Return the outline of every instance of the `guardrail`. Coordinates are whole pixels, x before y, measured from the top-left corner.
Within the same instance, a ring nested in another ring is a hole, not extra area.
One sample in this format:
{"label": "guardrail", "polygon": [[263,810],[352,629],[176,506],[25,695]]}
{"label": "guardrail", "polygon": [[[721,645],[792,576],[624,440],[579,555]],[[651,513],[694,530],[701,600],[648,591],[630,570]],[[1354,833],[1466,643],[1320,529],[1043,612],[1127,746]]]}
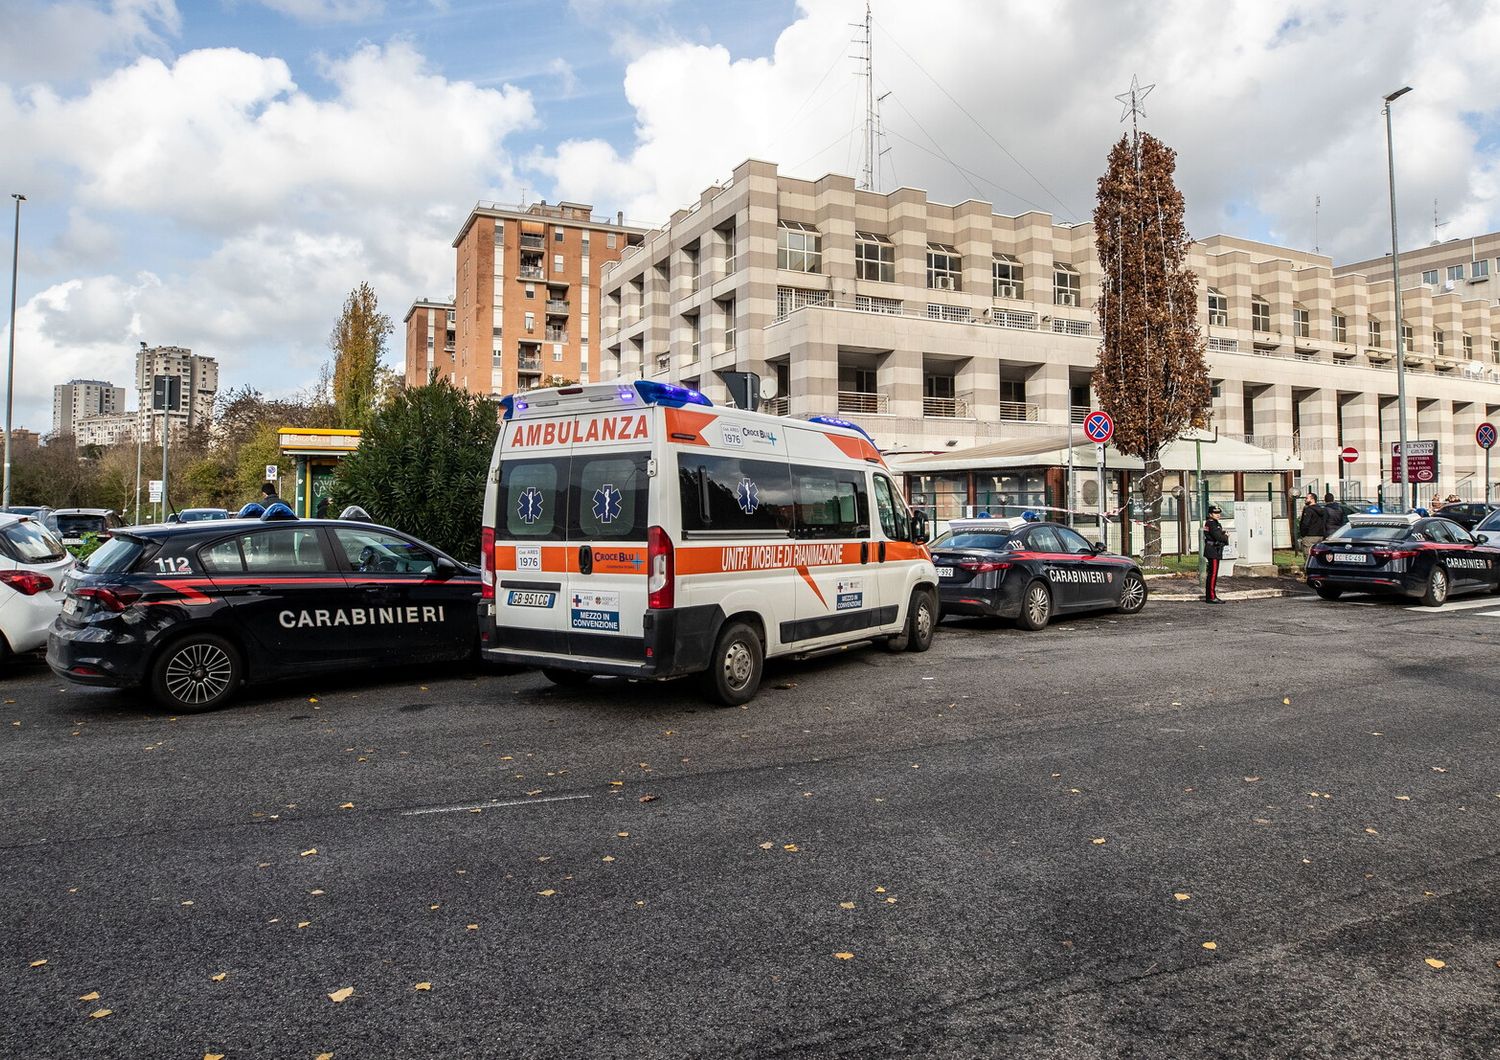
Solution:
{"label": "guardrail", "polygon": [[838,411],[842,413],[867,414],[882,414],[888,411],[888,395],[879,393],[837,391]]}

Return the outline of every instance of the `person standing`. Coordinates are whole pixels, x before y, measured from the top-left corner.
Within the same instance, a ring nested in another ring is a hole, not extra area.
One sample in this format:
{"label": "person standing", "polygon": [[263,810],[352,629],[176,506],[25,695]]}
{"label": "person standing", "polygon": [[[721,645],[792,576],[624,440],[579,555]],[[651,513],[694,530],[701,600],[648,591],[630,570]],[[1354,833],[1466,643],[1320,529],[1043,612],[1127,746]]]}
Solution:
{"label": "person standing", "polygon": [[1309,555],[1312,547],[1324,539],[1326,517],[1324,511],[1318,504],[1315,491],[1308,488],[1304,501],[1304,505],[1299,518],[1298,527],[1299,547],[1305,558]]}
{"label": "person standing", "polygon": [[1334,498],[1330,490],[1325,493],[1323,506],[1324,524],[1323,537],[1332,537],[1335,532],[1347,522],[1343,508]]}
{"label": "person standing", "polygon": [[264,509],[268,509],[274,504],[281,503],[285,503],[277,494],[275,485],[271,481],[266,481],[260,488],[262,496],[259,502]]}
{"label": "person standing", "polygon": [[1208,508],[1208,517],[1203,526],[1203,554],[1206,566],[1205,602],[1219,604],[1224,602],[1218,595],[1218,578],[1219,566],[1229,539],[1221,523],[1222,508],[1215,503]]}

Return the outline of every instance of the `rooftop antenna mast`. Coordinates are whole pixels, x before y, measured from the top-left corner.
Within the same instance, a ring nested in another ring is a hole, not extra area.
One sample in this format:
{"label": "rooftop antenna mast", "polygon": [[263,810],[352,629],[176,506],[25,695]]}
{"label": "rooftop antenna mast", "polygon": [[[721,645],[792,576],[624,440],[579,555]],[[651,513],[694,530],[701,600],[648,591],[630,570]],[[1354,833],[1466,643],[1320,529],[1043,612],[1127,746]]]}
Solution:
{"label": "rooftop antenna mast", "polygon": [[1314,253],[1320,253],[1319,238],[1319,218],[1321,203],[1321,195],[1315,196],[1314,223]]}
{"label": "rooftop antenna mast", "polygon": [[876,190],[876,168],[877,164],[876,143],[876,130],[877,124],[873,83],[872,19],[870,3],[866,0],[865,7],[865,16],[862,24],[863,32],[862,76],[865,83],[865,121],[864,136],[865,140],[864,163],[861,187],[867,190]]}
{"label": "rooftop antenna mast", "polygon": [[1432,244],[1435,245],[1441,241],[1441,231],[1448,226],[1448,222],[1439,220],[1439,206],[1438,201],[1435,197],[1433,207],[1433,237]]}

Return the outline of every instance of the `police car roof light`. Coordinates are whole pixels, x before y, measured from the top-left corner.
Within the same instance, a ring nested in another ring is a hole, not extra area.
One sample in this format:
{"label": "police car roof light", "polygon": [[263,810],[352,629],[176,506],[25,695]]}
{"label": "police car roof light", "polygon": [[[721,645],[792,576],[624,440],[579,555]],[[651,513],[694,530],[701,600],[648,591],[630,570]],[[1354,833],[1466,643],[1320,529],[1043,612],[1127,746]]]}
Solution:
{"label": "police car roof light", "polygon": [[[696,390],[667,383],[648,381],[635,381],[634,389],[643,401],[649,404],[678,408],[689,405],[713,406],[713,402]],[[627,397],[630,388],[620,387],[621,400],[634,400],[634,396]]]}
{"label": "police car roof light", "polygon": [[273,521],[296,520],[297,517],[290,507],[282,502],[277,502],[266,508],[260,517],[262,521]]}
{"label": "police car roof light", "polygon": [[1021,518],[1024,520],[1029,522],[1034,521],[1039,521],[1041,518],[1040,514],[1031,510],[1022,511]]}
{"label": "police car roof light", "polygon": [[862,427],[857,423],[829,415],[816,415],[808,417],[808,422],[851,429],[866,437],[873,444],[873,437]]}
{"label": "police car roof light", "polygon": [[257,502],[249,502],[240,509],[237,514],[237,518],[252,519],[259,518],[265,513],[265,508]]}

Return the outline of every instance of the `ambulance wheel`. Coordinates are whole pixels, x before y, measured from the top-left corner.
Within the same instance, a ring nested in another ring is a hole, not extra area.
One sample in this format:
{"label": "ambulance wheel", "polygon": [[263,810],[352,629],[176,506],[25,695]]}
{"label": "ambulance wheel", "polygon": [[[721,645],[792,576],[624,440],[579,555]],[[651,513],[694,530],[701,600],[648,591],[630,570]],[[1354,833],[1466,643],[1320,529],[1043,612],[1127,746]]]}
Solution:
{"label": "ambulance wheel", "polygon": [[702,675],[703,694],[710,700],[728,706],[742,705],[754,697],[761,681],[763,669],[764,651],[761,641],[754,629],[742,622],[732,622],[721,631],[712,654],[709,667]]}
{"label": "ambulance wheel", "polygon": [[1325,585],[1315,586],[1315,591],[1322,600],[1335,601],[1341,598],[1343,594],[1343,589]]}
{"label": "ambulance wheel", "polygon": [[908,609],[906,625],[902,632],[887,639],[884,644],[887,650],[893,652],[926,652],[930,647],[939,617],[935,598],[932,591],[918,588],[913,590]]}
{"label": "ambulance wheel", "polygon": [[211,710],[228,701],[239,687],[244,672],[239,650],[223,637],[208,632],[186,636],[169,645],[155,660],[150,670],[149,685],[155,699],[170,710],[185,713]]}
{"label": "ambulance wheel", "polygon": [[1029,584],[1024,592],[1020,614],[1016,620],[1019,627],[1029,631],[1037,631],[1046,627],[1050,621],[1052,606],[1052,600],[1049,588],[1044,581],[1036,580]]}
{"label": "ambulance wheel", "polygon": [[1426,589],[1420,600],[1423,605],[1431,607],[1441,607],[1446,601],[1449,594],[1449,580],[1445,568],[1435,562],[1428,577]]}
{"label": "ambulance wheel", "polygon": [[543,668],[542,673],[545,678],[554,684],[565,688],[578,687],[588,683],[594,675],[580,671],[555,668]]}

